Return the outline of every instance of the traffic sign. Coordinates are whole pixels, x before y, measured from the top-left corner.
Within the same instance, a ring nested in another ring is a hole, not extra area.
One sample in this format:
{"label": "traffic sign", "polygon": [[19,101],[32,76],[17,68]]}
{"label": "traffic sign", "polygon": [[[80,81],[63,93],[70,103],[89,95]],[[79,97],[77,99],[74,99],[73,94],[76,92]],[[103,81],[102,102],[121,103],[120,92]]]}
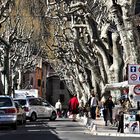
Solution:
{"label": "traffic sign", "polygon": [[138,69],[139,73],[140,71],[140,66]]}
{"label": "traffic sign", "polygon": [[133,89],[133,90],[136,95],[140,95],[140,85],[136,85]]}
{"label": "traffic sign", "polygon": [[140,64],[129,64],[128,67],[128,84],[135,85],[140,84]]}
{"label": "traffic sign", "polygon": [[135,74],[131,74],[133,75],[130,75],[131,80],[133,81],[137,80],[137,75]]}

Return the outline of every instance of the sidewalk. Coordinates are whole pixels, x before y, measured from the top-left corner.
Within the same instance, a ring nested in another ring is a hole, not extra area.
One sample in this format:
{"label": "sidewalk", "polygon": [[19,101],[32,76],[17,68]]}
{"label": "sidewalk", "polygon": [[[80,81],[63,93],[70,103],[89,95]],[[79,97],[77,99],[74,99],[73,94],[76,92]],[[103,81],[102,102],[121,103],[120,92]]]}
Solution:
{"label": "sidewalk", "polygon": [[98,118],[95,120],[89,119],[91,118],[82,117],[78,119],[80,120],[79,121],[84,125],[90,130],[91,134],[95,135],[104,136],[112,136],[127,137],[140,137],[140,134],[129,134],[121,133],[117,132],[117,127],[109,125],[110,126],[105,126],[105,122],[104,122],[103,118]]}

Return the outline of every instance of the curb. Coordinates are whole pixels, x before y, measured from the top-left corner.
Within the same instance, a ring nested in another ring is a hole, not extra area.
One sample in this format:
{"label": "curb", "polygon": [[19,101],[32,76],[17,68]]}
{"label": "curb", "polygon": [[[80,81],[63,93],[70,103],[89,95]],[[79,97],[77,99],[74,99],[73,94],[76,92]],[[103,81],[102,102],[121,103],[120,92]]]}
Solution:
{"label": "curb", "polygon": [[103,131],[105,132],[98,131],[98,127],[97,124],[94,123],[94,121],[86,117],[80,117],[79,120],[81,123],[81,124],[86,126],[88,130],[89,129],[90,130],[90,134],[98,136],[107,136],[122,137],[140,137],[140,134],[129,134],[125,133],[113,132]]}
{"label": "curb", "polygon": [[119,133],[117,132],[115,133],[111,132],[113,133],[103,132],[105,133],[101,132],[97,132],[99,131],[95,132],[95,131],[91,133],[92,135],[101,136],[109,136],[122,137],[140,137],[140,134],[129,134]]}

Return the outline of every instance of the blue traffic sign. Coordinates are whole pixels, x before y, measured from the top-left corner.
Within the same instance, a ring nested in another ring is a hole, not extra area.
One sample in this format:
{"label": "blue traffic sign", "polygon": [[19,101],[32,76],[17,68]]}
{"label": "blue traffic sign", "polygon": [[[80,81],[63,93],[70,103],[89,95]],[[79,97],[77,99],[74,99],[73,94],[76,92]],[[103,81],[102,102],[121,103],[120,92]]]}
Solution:
{"label": "blue traffic sign", "polygon": [[131,66],[130,69],[131,72],[136,72],[136,66]]}

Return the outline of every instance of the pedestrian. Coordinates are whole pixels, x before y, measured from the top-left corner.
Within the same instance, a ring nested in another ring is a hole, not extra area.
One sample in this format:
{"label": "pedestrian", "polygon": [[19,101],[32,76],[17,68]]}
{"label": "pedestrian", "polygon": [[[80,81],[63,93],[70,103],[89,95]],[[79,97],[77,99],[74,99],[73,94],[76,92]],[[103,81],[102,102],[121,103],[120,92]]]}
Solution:
{"label": "pedestrian", "polygon": [[96,111],[98,104],[97,96],[96,98],[93,90],[91,92],[91,98],[90,96],[88,103],[89,101],[90,112],[91,118],[95,120],[96,118]]}
{"label": "pedestrian", "polygon": [[62,105],[60,101],[60,100],[59,98],[55,105],[55,107],[57,111],[57,116],[60,117],[61,117]]}
{"label": "pedestrian", "polygon": [[126,98],[122,99],[120,99],[120,106],[121,106],[118,111],[118,127],[117,132],[124,133],[124,114],[129,114],[128,111],[131,106],[131,105],[128,98],[124,99]]}
{"label": "pedestrian", "polygon": [[68,104],[69,108],[69,113],[72,114],[72,121],[76,121],[76,116],[79,112],[78,107],[79,107],[79,103],[77,97],[77,96],[75,93],[71,99],[70,99]]}
{"label": "pedestrian", "polygon": [[103,114],[104,116],[105,126],[107,126],[107,121],[110,120],[110,123],[113,124],[112,111],[112,110],[115,106],[112,100],[112,96],[109,96],[107,100],[105,101],[104,106]]}
{"label": "pedestrian", "polygon": [[79,105],[79,115],[80,117],[84,116],[84,107],[85,109],[84,104],[83,100],[80,100]]}
{"label": "pedestrian", "polygon": [[118,115],[118,127],[117,132],[123,133],[124,131],[124,112],[122,111],[120,111]]}

